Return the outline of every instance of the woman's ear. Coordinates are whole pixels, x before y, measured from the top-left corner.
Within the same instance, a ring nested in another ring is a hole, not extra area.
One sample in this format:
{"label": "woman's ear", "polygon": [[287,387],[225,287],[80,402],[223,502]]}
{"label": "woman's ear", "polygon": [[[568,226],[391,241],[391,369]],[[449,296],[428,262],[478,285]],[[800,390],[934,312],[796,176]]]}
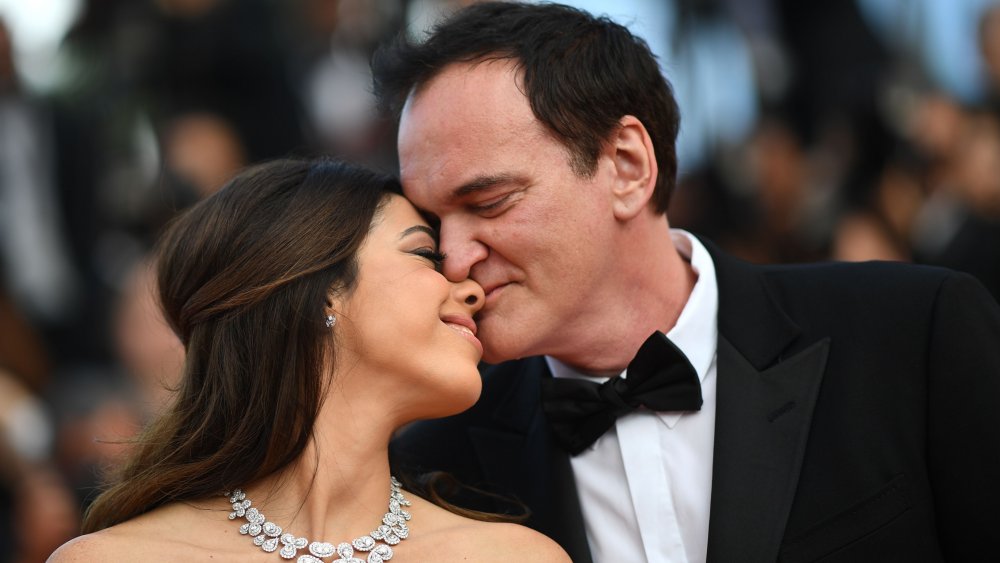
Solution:
{"label": "woman's ear", "polygon": [[609,141],[607,148],[614,165],[614,180],[612,188],[613,210],[616,219],[623,221],[629,220],[644,210],[652,196],[655,186],[658,170],[655,154],[651,139],[644,125],[635,116],[625,115],[619,122],[617,130]]}
{"label": "woman's ear", "polygon": [[336,319],[344,305],[342,292],[336,290],[332,288],[327,291],[324,310],[322,312],[323,317],[327,318],[328,323],[331,315]]}

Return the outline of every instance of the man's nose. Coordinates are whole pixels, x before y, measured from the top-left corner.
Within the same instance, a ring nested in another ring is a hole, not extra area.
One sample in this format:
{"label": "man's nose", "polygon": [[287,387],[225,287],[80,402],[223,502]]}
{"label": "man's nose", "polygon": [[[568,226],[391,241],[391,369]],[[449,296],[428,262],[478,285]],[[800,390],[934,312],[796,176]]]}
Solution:
{"label": "man's nose", "polygon": [[469,278],[474,265],[486,259],[489,254],[489,248],[484,244],[475,238],[472,230],[462,225],[456,224],[448,224],[443,220],[440,229],[440,249],[446,256],[443,267],[443,272],[447,279],[454,282],[459,282]]}

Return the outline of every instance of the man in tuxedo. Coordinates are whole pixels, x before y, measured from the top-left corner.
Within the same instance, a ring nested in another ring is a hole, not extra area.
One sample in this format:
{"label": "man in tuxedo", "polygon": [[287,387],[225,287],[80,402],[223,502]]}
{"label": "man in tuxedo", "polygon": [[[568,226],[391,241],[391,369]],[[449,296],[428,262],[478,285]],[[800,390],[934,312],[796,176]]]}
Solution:
{"label": "man in tuxedo", "polygon": [[737,261],[690,233],[670,229],[666,211],[676,174],[677,105],[648,47],[621,26],[560,5],[477,3],[457,13],[420,44],[401,42],[378,53],[372,65],[382,108],[400,116],[398,145],[404,193],[438,225],[446,277],[479,281],[487,300],[476,320],[484,349],[483,397],[473,409],[457,417],[412,425],[393,445],[399,463],[414,471],[444,470],[468,485],[523,502],[532,510],[528,524],[558,540],[576,561],[966,561],[997,552],[989,539],[1000,523],[1000,309],[971,277],[941,269],[889,264],[756,266]]}

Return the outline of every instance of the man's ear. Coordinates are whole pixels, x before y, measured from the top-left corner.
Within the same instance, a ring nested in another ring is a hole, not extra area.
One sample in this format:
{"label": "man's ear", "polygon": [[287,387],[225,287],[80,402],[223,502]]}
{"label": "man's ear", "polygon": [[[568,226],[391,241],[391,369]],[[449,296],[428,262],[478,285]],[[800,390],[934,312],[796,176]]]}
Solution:
{"label": "man's ear", "polygon": [[651,139],[644,125],[635,116],[627,115],[621,118],[617,129],[610,139],[606,148],[614,165],[613,200],[613,212],[617,220],[629,220],[644,210],[652,196],[658,173],[658,169],[654,150]]}

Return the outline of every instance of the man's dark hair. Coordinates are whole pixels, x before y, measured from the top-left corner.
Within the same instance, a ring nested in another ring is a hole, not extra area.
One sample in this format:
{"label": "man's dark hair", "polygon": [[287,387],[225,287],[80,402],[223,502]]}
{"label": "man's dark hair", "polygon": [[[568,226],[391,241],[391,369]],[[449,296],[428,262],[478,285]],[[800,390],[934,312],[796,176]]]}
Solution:
{"label": "man's dark hair", "polygon": [[508,2],[481,2],[461,10],[437,26],[426,40],[418,44],[401,35],[397,41],[378,50],[372,61],[374,87],[381,113],[398,117],[408,96],[453,63],[508,59],[516,61],[523,74],[523,86],[534,115],[569,149],[573,171],[582,176],[593,175],[599,150],[626,114],[641,120],[652,140],[659,169],[654,196],[657,212],[665,212],[676,179],[677,167],[675,142],[679,126],[679,112],[670,87],[646,43],[606,17],[595,17],[584,11],[558,4],[524,4]]}

